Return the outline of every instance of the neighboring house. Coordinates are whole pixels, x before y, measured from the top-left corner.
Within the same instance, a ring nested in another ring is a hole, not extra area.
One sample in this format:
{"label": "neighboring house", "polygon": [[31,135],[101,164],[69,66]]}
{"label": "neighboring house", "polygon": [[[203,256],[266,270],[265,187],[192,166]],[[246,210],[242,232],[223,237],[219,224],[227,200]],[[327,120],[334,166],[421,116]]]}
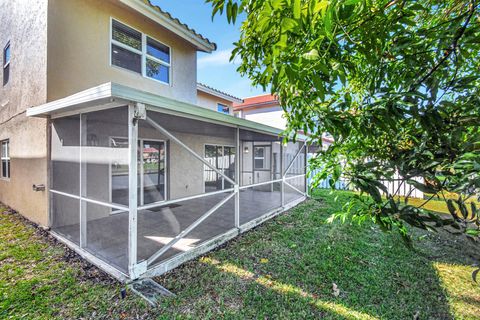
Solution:
{"label": "neighboring house", "polygon": [[234,112],[237,117],[257,122],[281,129],[286,129],[287,120],[284,116],[284,111],[278,100],[278,98],[270,94],[261,95],[252,97],[244,98],[242,102],[234,104]]}
{"label": "neighboring house", "polygon": [[234,104],[244,102],[239,98],[235,97],[227,93],[218,90],[204,84],[198,83],[197,86],[197,104],[202,107],[230,115],[234,115],[233,108]]}
{"label": "neighboring house", "polygon": [[[242,99],[244,102],[234,104],[234,115],[237,117],[256,122],[280,129],[285,130],[287,125],[287,120],[285,116],[285,112],[276,96],[269,94],[265,94]],[[333,143],[333,137],[325,132],[322,141],[323,145],[322,148],[325,149]]]}
{"label": "neighboring house", "polygon": [[[304,136],[296,143],[282,144],[281,130],[226,114],[232,103],[241,100],[197,83],[197,51],[213,52],[216,45],[147,0],[27,0],[18,1],[0,0],[0,43],[2,62],[0,94],[0,201],[42,226],[50,227],[52,234],[87,259],[121,280],[161,274],[245,231],[304,200],[306,196]],[[219,103],[227,106],[218,112]]]}

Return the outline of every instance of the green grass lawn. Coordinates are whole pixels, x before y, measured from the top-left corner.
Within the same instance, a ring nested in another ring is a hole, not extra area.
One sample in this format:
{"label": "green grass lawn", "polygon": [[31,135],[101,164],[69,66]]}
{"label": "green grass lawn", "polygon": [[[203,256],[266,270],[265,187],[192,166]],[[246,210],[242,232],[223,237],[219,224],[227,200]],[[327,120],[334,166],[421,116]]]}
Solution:
{"label": "green grass lawn", "polygon": [[[479,256],[478,246],[447,234],[426,234],[415,230],[415,250],[407,249],[397,234],[385,234],[372,224],[356,225],[324,222],[332,212],[337,212],[350,193],[338,192],[332,195],[327,191],[319,191],[315,197],[275,219],[230,242],[222,248],[172,271],[156,280],[177,295],[173,298],[165,299],[158,308],[148,307],[144,302],[130,294],[122,301],[119,296],[120,285],[104,277],[99,277],[79,259],[67,262],[64,248],[46,241],[42,235],[15,215],[0,214],[0,318],[144,318],[198,318],[202,319],[233,318],[241,319],[248,318],[403,319],[411,319],[416,315],[421,319],[480,319],[480,286],[471,280],[472,265]],[[337,195],[339,202],[333,201]]]}

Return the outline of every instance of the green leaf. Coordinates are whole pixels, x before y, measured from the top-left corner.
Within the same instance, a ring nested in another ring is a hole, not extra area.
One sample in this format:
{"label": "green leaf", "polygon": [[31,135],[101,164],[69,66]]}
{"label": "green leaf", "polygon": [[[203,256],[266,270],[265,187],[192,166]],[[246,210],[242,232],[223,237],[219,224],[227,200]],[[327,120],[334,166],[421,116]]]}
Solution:
{"label": "green leaf", "polygon": [[473,236],[475,237],[480,236],[480,230],[474,229],[467,229],[465,233],[468,235]]}
{"label": "green leaf", "polygon": [[282,32],[290,31],[291,30],[298,26],[298,23],[294,20],[290,18],[284,18],[282,21]]}
{"label": "green leaf", "polygon": [[475,270],[472,272],[472,277],[473,281],[477,283],[477,278],[479,271],[480,273],[480,268]]}
{"label": "green leaf", "polygon": [[419,190],[425,193],[429,193],[434,194],[438,191],[428,185],[412,179],[408,179],[407,182]]}
{"label": "green leaf", "polygon": [[447,199],[446,204],[447,202],[447,207],[450,213],[454,218],[458,218],[457,213],[456,214],[457,210],[456,207],[454,205],[452,200],[451,199]]}
{"label": "green leaf", "polygon": [[318,14],[319,13],[322,15],[324,15],[325,12],[330,3],[330,1],[326,0],[321,0],[315,5],[314,10],[314,14]]}
{"label": "green leaf", "polygon": [[301,16],[301,0],[294,0],[293,5],[293,15],[294,19],[295,19],[299,20]]}
{"label": "green leaf", "polygon": [[346,2],[345,0],[343,4],[346,6],[353,5],[354,5],[364,0],[346,0]]}
{"label": "green leaf", "polygon": [[308,52],[302,55],[302,57],[308,60],[316,60],[320,58],[318,51],[319,50],[313,49]]}

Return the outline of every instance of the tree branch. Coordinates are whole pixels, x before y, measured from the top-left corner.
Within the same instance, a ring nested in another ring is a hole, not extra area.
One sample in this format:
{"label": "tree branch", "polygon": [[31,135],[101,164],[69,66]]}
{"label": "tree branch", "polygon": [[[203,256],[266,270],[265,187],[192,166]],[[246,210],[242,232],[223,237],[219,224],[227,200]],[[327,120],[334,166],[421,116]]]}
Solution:
{"label": "tree branch", "polygon": [[448,49],[444,53],[443,57],[431,68],[429,72],[413,85],[410,91],[413,91],[420,85],[433,75],[440,67],[449,57],[452,53],[457,50],[459,40],[462,38],[475,12],[476,6],[476,1],[472,0],[469,6],[469,13],[466,20],[462,26],[457,32],[456,36],[454,38],[452,43]]}

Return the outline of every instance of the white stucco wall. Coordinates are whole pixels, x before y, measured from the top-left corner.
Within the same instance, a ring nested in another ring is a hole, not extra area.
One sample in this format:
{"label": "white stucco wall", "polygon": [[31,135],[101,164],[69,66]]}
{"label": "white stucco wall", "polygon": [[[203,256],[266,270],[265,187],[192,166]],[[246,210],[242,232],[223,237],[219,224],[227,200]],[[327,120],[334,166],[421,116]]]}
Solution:
{"label": "white stucco wall", "polygon": [[287,120],[283,117],[284,111],[279,107],[271,107],[267,108],[263,108],[251,110],[242,110],[242,117],[246,119],[264,124],[270,126],[281,129],[286,129]]}

